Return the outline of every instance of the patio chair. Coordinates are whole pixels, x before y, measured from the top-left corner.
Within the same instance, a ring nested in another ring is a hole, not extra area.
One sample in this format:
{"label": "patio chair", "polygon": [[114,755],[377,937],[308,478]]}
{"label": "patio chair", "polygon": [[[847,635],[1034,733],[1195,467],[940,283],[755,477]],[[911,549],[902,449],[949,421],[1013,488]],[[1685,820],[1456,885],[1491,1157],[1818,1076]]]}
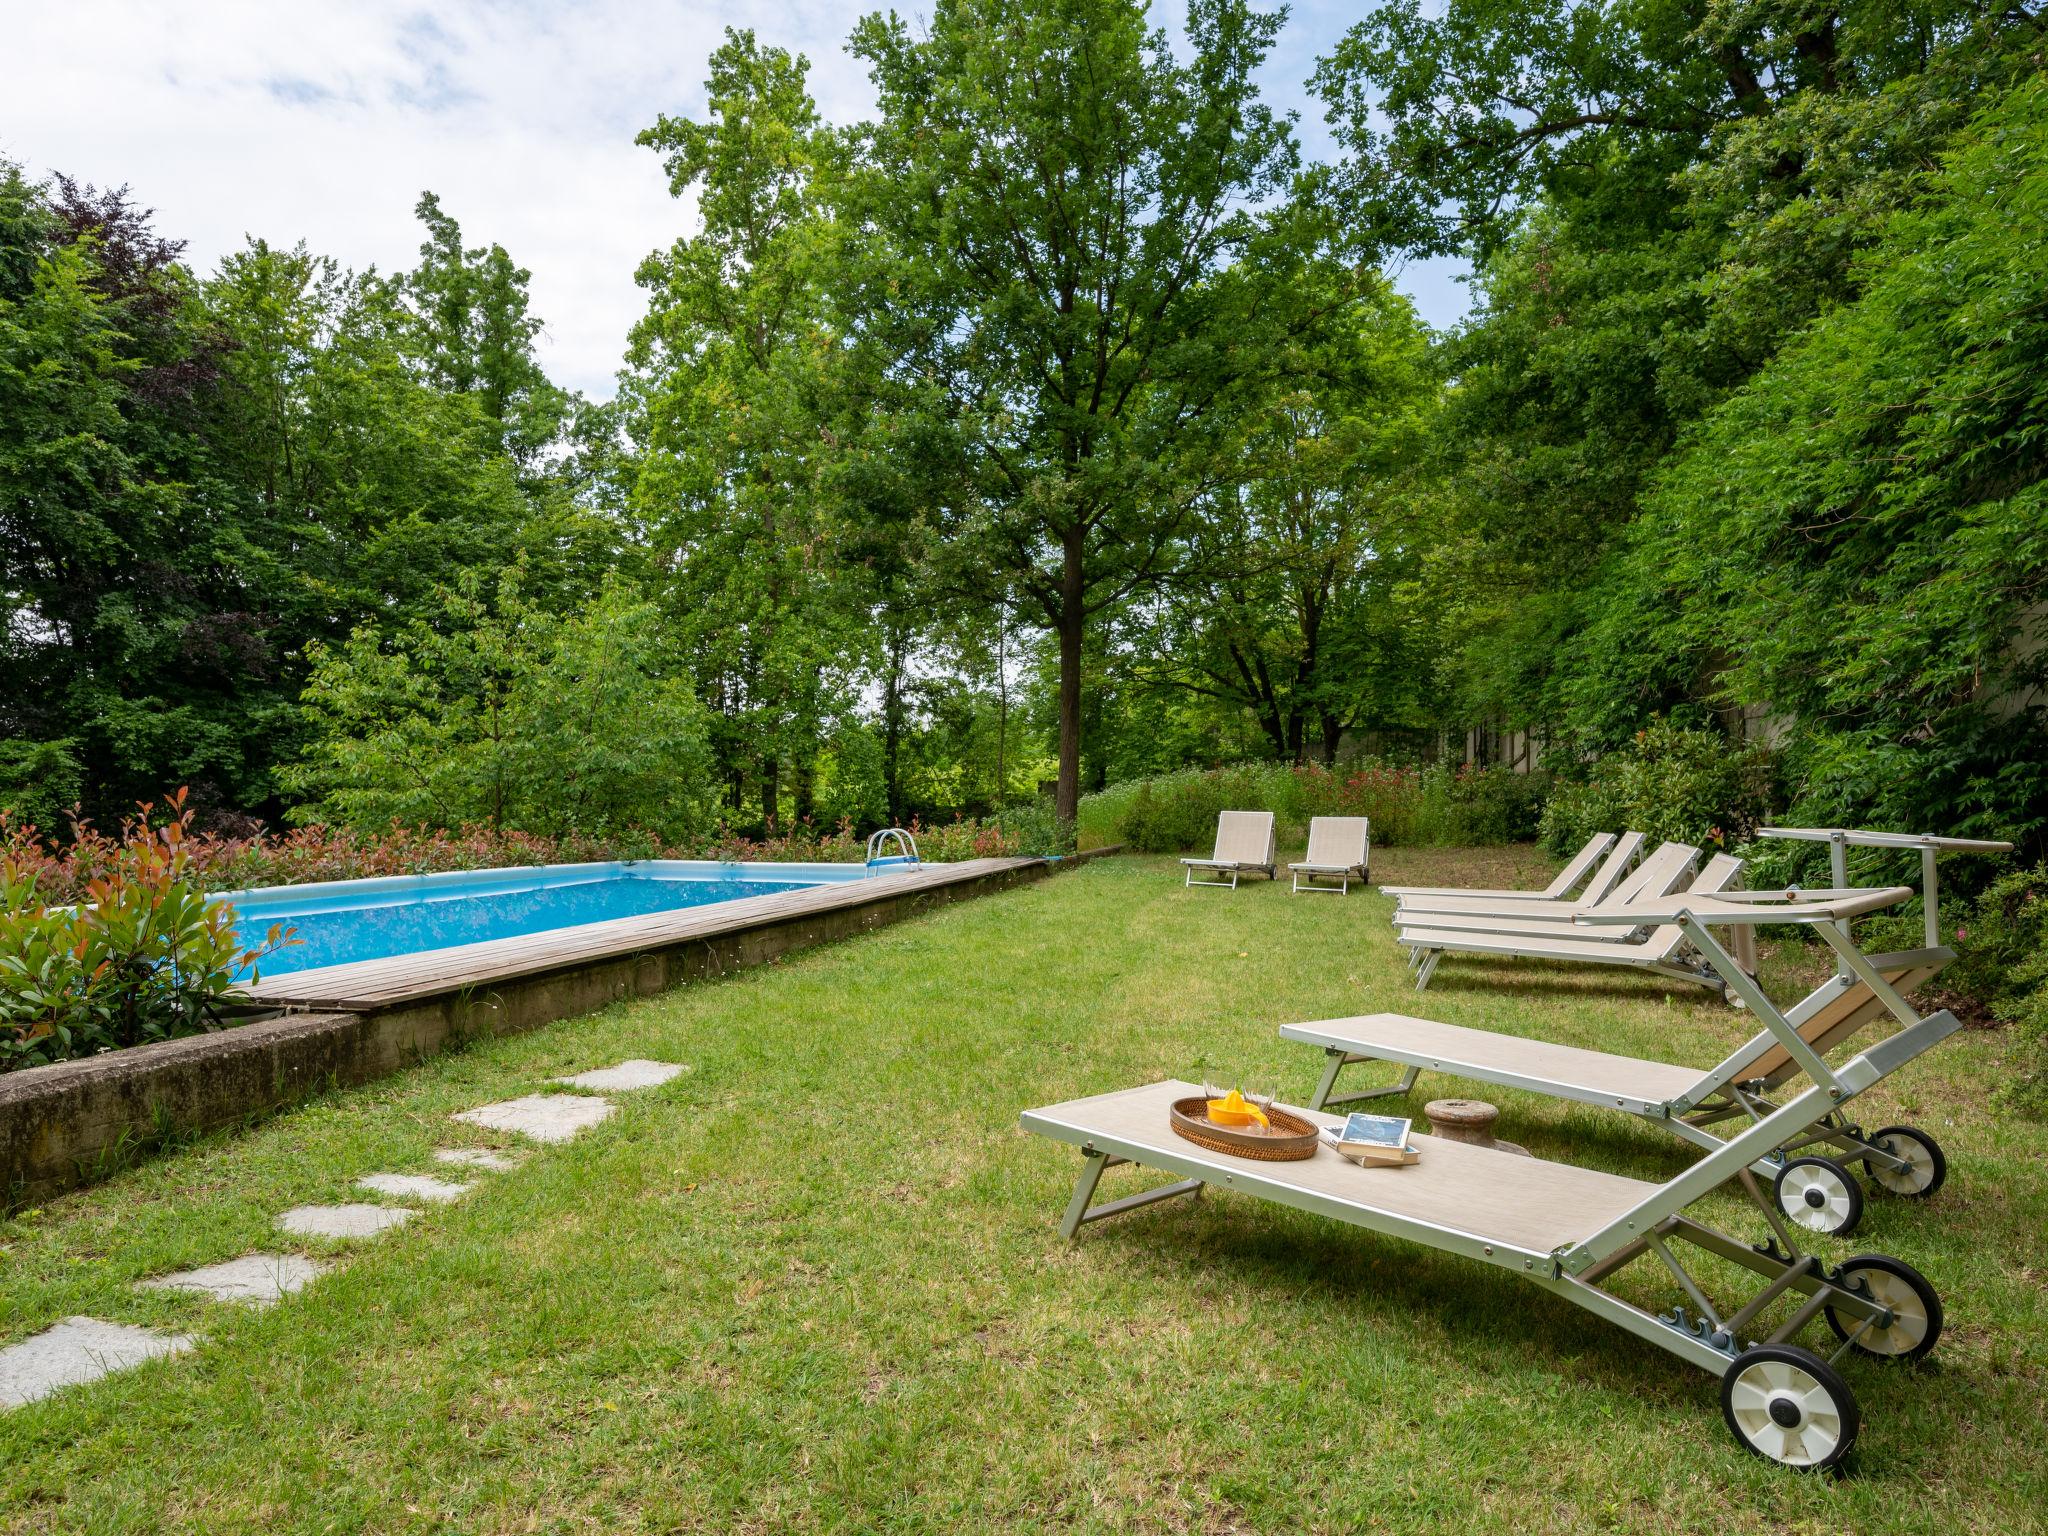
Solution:
{"label": "patio chair", "polygon": [[[1216,1185],[1473,1260],[1493,1275],[1534,1283],[1719,1378],[1724,1419],[1739,1445],[1767,1459],[1802,1470],[1832,1466],[1850,1450],[1861,1422],[1855,1397],[1834,1366],[1848,1354],[1914,1360],[1933,1349],[1943,1323],[1940,1297],[1917,1270],[1885,1255],[1859,1255],[1836,1267],[1802,1251],[1750,1169],[1775,1148],[1838,1116],[1845,1103],[1955,1030],[1959,1022],[1946,1011],[1916,1023],[1830,1072],[1823,1064],[1814,1083],[1663,1184],[1419,1134],[1411,1137],[1420,1159],[1408,1167],[1361,1169],[1324,1144],[1303,1161],[1254,1161],[1199,1146],[1170,1129],[1169,1106],[1201,1091],[1189,1082],[1169,1081],[1026,1111],[1022,1128],[1077,1147],[1084,1161],[1060,1229],[1070,1241],[1084,1225]],[[1722,1232],[1688,1210],[1732,1178],[1751,1197],[1771,1229],[1761,1245]],[[1693,1249],[1722,1261],[1722,1270],[1756,1277],[1751,1292],[1723,1310],[1680,1257]],[[1668,1275],[1679,1288],[1673,1309],[1659,1315],[1607,1287],[1611,1277],[1650,1255],[1638,1285]],[[1106,1168],[1139,1164],[1176,1176],[1174,1182],[1096,1205],[1094,1195]],[[1822,1315],[1840,1342],[1827,1358],[1792,1342]],[[1758,1321],[1773,1302],[1791,1293],[1800,1301],[1775,1327]],[[1809,1048],[1789,1031],[1781,1043],[1797,1055]],[[1334,1130],[1339,1120],[1306,1112],[1317,1125]]]}
{"label": "patio chair", "polygon": [[[1345,895],[1353,878],[1365,884],[1369,877],[1370,835],[1368,817],[1314,817],[1311,821],[1304,860],[1288,865],[1292,878],[1291,893],[1322,891]],[[1324,879],[1337,879],[1340,884],[1333,886],[1315,883]]]}
{"label": "patio chair", "polygon": [[1399,900],[1393,922],[1398,925],[1436,926],[1439,918],[1451,916],[1482,919],[1511,917],[1523,922],[1545,922],[1558,927],[1569,926],[1579,913],[1591,907],[1670,893],[1688,877],[1701,851],[1691,845],[1672,842],[1661,845],[1645,857],[1604,896],[1560,901],[1534,900],[1503,902],[1489,898],[1463,895],[1436,897],[1409,897]]}
{"label": "patio chair", "polygon": [[[1225,811],[1220,813],[1213,857],[1206,859],[1182,858],[1186,874],[1184,886],[1200,885],[1236,888],[1241,873],[1262,872],[1269,880],[1276,878],[1277,854],[1273,813],[1261,811]],[[1230,879],[1194,879],[1196,872],[1227,873]]]}
{"label": "patio chair", "polygon": [[[1720,898],[1689,894],[1626,913],[1605,910],[1584,920],[1589,923],[1668,922],[1761,1020],[1764,1028],[1711,1069],[1704,1070],[1393,1014],[1282,1026],[1281,1037],[1322,1047],[1328,1062],[1311,1102],[1317,1109],[1410,1092],[1424,1069],[1640,1116],[1701,1148],[1718,1149],[1725,1141],[1715,1128],[1735,1120],[1745,1127],[1773,1111],[1773,1095],[1798,1076],[1826,1082],[1825,1056],[1888,1013],[1910,1027],[1921,1019],[1905,998],[1955,958],[1943,946],[1865,957],[1848,940],[1848,919],[1904,900],[1911,892],[1894,888],[1874,891],[1738,894]],[[1868,1133],[1833,1114],[1796,1139],[1776,1145],[1751,1170],[1771,1180],[1782,1216],[1809,1230],[1838,1233],[1854,1229],[1863,1209],[1862,1192],[1847,1165],[1861,1163],[1872,1182],[1891,1193],[1925,1199],[1945,1180],[1945,1157],[1933,1136],[1914,1127],[1894,1124]],[[1837,950],[1843,968],[1789,1009],[1779,1010],[1707,924],[1742,931],[1774,922],[1809,926]],[[1334,1090],[1345,1067],[1381,1061],[1405,1069],[1395,1084],[1339,1095]]]}
{"label": "patio chair", "polygon": [[1382,893],[1396,897],[1397,901],[1408,897],[1463,896],[1508,901],[1531,900],[1564,900],[1585,881],[1588,886],[1578,899],[1600,901],[1627,872],[1646,840],[1642,833],[1628,832],[1619,837],[1611,833],[1595,834],[1547,887],[1540,891],[1482,888],[1381,886]]}

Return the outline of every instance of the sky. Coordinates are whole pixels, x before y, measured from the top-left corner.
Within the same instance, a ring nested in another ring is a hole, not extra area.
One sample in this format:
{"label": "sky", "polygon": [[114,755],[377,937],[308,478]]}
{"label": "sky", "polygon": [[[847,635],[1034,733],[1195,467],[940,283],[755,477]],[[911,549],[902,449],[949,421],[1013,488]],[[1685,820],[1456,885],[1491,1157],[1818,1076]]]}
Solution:
{"label": "sky", "polygon": [[[628,330],[645,306],[632,274],[645,254],[693,231],[694,211],[670,197],[656,154],[632,141],[659,113],[702,115],[706,59],[731,24],[810,57],[812,91],[828,121],[855,122],[874,106],[863,66],[843,50],[856,19],[883,0],[578,0],[299,3],[192,0],[150,5],[89,0],[0,0],[0,154],[38,175],[56,171],[105,187],[124,184],[203,273],[252,235],[389,271],[414,265],[421,234],[412,212],[421,190],[435,190],[471,245],[497,242],[530,271],[533,311],[544,321],[539,360],[558,383],[608,398]],[[1359,6],[1339,0],[1298,0],[1260,82],[1269,102],[1300,115],[1297,131],[1308,155],[1332,156],[1331,136],[1304,82]],[[1396,276],[1428,322],[1447,326],[1465,313],[1466,292],[1449,263],[1413,263]]]}

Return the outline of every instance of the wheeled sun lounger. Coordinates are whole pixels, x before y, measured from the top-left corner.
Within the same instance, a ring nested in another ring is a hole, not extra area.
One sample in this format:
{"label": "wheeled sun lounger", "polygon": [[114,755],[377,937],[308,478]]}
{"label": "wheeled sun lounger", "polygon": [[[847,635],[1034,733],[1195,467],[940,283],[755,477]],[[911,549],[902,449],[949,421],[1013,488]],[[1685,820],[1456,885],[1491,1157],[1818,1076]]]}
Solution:
{"label": "wheeled sun lounger", "polygon": [[1401,897],[1393,920],[1397,926],[1434,924],[1439,916],[1494,918],[1510,915],[1522,920],[1569,924],[1580,910],[1633,898],[1667,894],[1683,882],[1697,862],[1701,851],[1694,846],[1669,841],[1643,857],[1605,896],[1560,900],[1501,901],[1497,898],[1467,894]]}
{"label": "wheeled sun lounger", "polygon": [[[1292,879],[1291,893],[1322,891],[1345,895],[1352,880],[1364,883],[1369,879],[1370,835],[1369,819],[1364,817],[1316,817],[1311,820],[1304,860],[1288,865]],[[1327,878],[1339,881],[1337,886],[1316,883]]]}
{"label": "wheeled sun lounger", "polygon": [[[1418,992],[1427,988],[1445,954],[1464,954],[1633,968],[1717,990],[1725,988],[1722,976],[1692,953],[1685,931],[1677,924],[1640,919],[1617,930],[1619,938],[1589,935],[1572,925],[1587,923],[1594,914],[1623,910],[1648,911],[1641,903],[1681,899],[1672,894],[1673,879],[1662,894],[1647,891],[1627,899],[1571,908],[1569,921],[1548,924],[1540,931],[1502,915],[1484,931],[1464,931],[1427,916],[1401,925],[1396,938],[1407,949]],[[1742,870],[1740,861],[1718,854],[1694,889],[1723,891]]]}
{"label": "wheeled sun lounger", "polygon": [[1564,900],[1585,881],[1586,889],[1579,894],[1581,900],[1596,901],[1605,898],[1629,871],[1646,840],[1642,833],[1628,832],[1618,838],[1612,833],[1596,833],[1544,890],[1382,886],[1382,892],[1401,900],[1412,897],[1471,897],[1501,900]]}
{"label": "wheeled sun lounger", "polygon": [[[1273,813],[1265,812],[1227,811],[1220,813],[1213,857],[1206,859],[1182,858],[1186,886],[1200,885],[1236,888],[1241,873],[1262,872],[1269,880],[1276,878],[1277,848]],[[1229,879],[1195,879],[1197,873],[1229,875]]]}
{"label": "wheeled sun lounger", "polygon": [[[1904,998],[1955,958],[1946,947],[1864,957],[1841,930],[1850,917],[1896,903],[1911,893],[1896,888],[1798,901],[1769,899],[1776,893],[1715,898],[1687,896],[1654,909],[1674,919],[1765,1026],[1711,1070],[1692,1068],[1392,1014],[1282,1026],[1281,1037],[1322,1047],[1329,1059],[1311,1102],[1319,1109],[1409,1091],[1424,1069],[1638,1115],[1703,1148],[1719,1149],[1730,1122],[1747,1124],[1771,1112],[1774,1095],[1799,1076],[1822,1082],[1826,1056],[1887,1013],[1909,1026],[1921,1018]],[[1769,1152],[1753,1169],[1771,1180],[1783,1214],[1810,1230],[1840,1233],[1854,1229],[1863,1209],[1862,1191],[1844,1164],[1861,1162],[1874,1183],[1895,1194],[1924,1198],[1936,1193],[1945,1177],[1945,1159],[1934,1137],[1910,1125],[1888,1126],[1868,1133],[1834,1113]],[[1744,927],[1780,922],[1813,926],[1844,959],[1843,969],[1790,1009],[1780,1010],[1706,928],[1706,923]],[[1334,1091],[1345,1067],[1375,1060],[1406,1068],[1398,1083],[1340,1095]],[[1811,1148],[1838,1155],[1800,1155]]]}
{"label": "wheeled sun lounger", "polygon": [[[1852,1446],[1861,1420],[1854,1397],[1834,1364],[1851,1354],[1915,1360],[1932,1348],[1941,1330],[1942,1306],[1931,1285],[1910,1266],[1881,1255],[1860,1255],[1836,1269],[1799,1250],[1795,1236],[1760,1187],[1749,1166],[1957,1028],[1955,1017],[1942,1012],[1876,1045],[1663,1185],[1423,1135],[1412,1137],[1421,1159],[1411,1167],[1360,1169],[1326,1146],[1300,1162],[1256,1162],[1206,1150],[1169,1129],[1169,1104],[1201,1092],[1193,1084],[1171,1081],[1027,1111],[1022,1128],[1078,1147],[1084,1162],[1060,1229],[1071,1240],[1083,1225],[1215,1185],[1475,1260],[1550,1291],[1719,1378],[1725,1420],[1740,1445],[1771,1460],[1806,1470],[1834,1465]],[[1731,1178],[1739,1181],[1772,1230],[1755,1245],[1685,1214],[1690,1206]],[[1658,1261],[1679,1292],[1671,1311],[1655,1314],[1607,1288],[1617,1274],[1646,1255]],[[1717,1304],[1680,1255],[1688,1247],[1755,1277],[1753,1292],[1729,1305]],[[1096,1205],[1093,1198],[1105,1169],[1127,1162],[1173,1175],[1175,1182]],[[1791,1341],[1823,1316],[1839,1341],[1826,1358]]]}
{"label": "wheeled sun lounger", "polygon": [[[1623,944],[1645,937],[1647,930],[1592,930],[1574,926],[1579,915],[1628,902],[1664,898],[1680,893],[1723,894],[1738,884],[1745,862],[1727,854],[1717,854],[1688,881],[1691,860],[1697,850],[1666,844],[1673,856],[1652,872],[1657,877],[1598,904],[1546,903],[1508,904],[1487,913],[1434,913],[1413,918],[1398,916],[1395,923],[1401,932],[1425,932],[1487,937],[1525,937],[1579,942],[1589,940]],[[1412,965],[1417,947],[1410,945]],[[1650,860],[1641,869],[1654,870]]]}

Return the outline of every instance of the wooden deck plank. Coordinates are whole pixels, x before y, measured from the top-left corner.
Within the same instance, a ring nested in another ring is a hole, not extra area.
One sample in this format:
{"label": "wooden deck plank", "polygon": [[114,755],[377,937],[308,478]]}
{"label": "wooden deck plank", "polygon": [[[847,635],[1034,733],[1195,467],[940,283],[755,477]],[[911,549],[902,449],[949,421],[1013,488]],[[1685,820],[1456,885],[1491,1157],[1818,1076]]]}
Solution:
{"label": "wooden deck plank", "polygon": [[595,963],[888,899],[913,895],[1045,862],[1036,858],[983,858],[732,900],[409,954],[309,969],[262,980],[248,989],[251,1000],[270,1007],[366,1011],[573,966]]}

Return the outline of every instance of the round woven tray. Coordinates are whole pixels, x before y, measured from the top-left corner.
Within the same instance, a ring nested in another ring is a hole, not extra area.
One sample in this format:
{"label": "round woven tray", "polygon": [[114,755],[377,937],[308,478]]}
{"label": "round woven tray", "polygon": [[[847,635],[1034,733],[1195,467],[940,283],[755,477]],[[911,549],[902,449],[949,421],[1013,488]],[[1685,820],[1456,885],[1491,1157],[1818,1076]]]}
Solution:
{"label": "round woven tray", "polygon": [[1237,1129],[1218,1125],[1207,1119],[1207,1099],[1199,1096],[1174,1101],[1170,1110],[1170,1127],[1180,1136],[1213,1151],[1261,1161],[1293,1161],[1314,1157],[1321,1136],[1316,1124],[1276,1105],[1267,1112],[1274,1130],[1285,1134],[1265,1133],[1262,1128]]}

